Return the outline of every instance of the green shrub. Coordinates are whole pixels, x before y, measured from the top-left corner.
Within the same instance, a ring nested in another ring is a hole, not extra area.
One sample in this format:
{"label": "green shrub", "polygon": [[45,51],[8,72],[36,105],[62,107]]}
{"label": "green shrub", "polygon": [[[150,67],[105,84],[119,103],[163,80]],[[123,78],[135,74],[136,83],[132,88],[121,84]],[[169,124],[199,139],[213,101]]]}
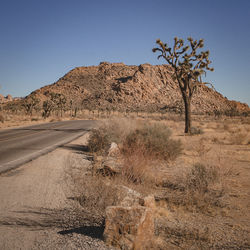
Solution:
{"label": "green shrub", "polygon": [[171,134],[170,129],[163,125],[147,125],[143,127],[135,130],[128,134],[124,141],[123,146],[123,152],[128,154],[136,148],[140,148],[144,149],[144,155],[153,155],[158,159],[171,160],[175,159],[182,151],[181,142],[170,138]]}

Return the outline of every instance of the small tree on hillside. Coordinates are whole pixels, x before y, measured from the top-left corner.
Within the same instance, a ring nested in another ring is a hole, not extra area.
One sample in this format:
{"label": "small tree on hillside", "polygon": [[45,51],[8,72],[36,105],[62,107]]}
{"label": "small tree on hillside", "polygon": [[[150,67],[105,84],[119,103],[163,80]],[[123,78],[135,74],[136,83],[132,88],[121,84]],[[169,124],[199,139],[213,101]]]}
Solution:
{"label": "small tree on hillside", "polygon": [[175,79],[176,79],[180,88],[184,103],[185,107],[185,133],[190,133],[191,125],[191,99],[193,94],[197,87],[205,85],[211,83],[201,82],[201,75],[206,73],[206,69],[212,71],[215,69],[208,67],[211,62],[208,58],[209,56],[209,51],[199,52],[197,50],[204,47],[204,39],[197,40],[193,40],[191,37],[187,38],[189,45],[184,46],[184,40],[176,37],[174,39],[174,45],[172,49],[165,43],[163,43],[159,38],[156,42],[158,46],[157,48],[153,48],[152,52],[160,52],[158,59],[162,57],[173,67]]}
{"label": "small tree on hillside", "polygon": [[30,114],[28,115],[32,116],[34,108],[36,110],[40,109],[39,108],[39,105],[40,101],[35,95],[31,95],[31,96],[25,98],[22,104],[22,105],[24,108],[27,114]]}
{"label": "small tree on hillside", "polygon": [[53,100],[58,110],[60,110],[61,118],[63,115],[63,111],[65,111],[66,107],[67,100],[65,96],[66,95],[64,95],[60,93],[55,93]]}
{"label": "small tree on hillside", "polygon": [[52,111],[54,111],[56,109],[57,105],[57,93],[51,92],[50,94],[49,92],[44,95],[46,95],[48,99],[47,100],[43,102],[43,107],[42,105],[43,110],[42,115],[44,118],[45,119],[49,117],[51,115]]}
{"label": "small tree on hillside", "polygon": [[43,102],[43,107],[42,105],[43,110],[42,115],[44,119],[48,118],[51,114],[52,110],[53,112],[54,106],[55,105],[53,101],[49,100],[47,100]]}

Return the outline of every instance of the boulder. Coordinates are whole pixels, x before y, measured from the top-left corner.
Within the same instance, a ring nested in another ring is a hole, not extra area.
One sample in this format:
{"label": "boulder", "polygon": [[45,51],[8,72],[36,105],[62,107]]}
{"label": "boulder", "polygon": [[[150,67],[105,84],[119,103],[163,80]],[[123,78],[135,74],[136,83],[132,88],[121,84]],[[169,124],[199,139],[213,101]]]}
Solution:
{"label": "boulder", "polygon": [[6,97],[7,101],[12,101],[13,99],[13,98],[9,93]]}
{"label": "boulder", "polygon": [[107,157],[107,158],[103,160],[98,170],[97,171],[105,176],[111,176],[116,175],[121,173],[123,166],[119,161],[118,159],[111,157]]}
{"label": "boulder", "polygon": [[115,142],[112,142],[108,152],[108,156],[115,157],[120,155],[120,150],[118,146]]}
{"label": "boulder", "polygon": [[134,190],[123,185],[119,185],[118,188],[118,192],[119,200],[121,200],[121,201],[120,205],[126,207],[135,206],[140,205],[144,203],[144,201],[141,194],[138,192]]}
{"label": "boulder", "polygon": [[5,101],[5,97],[1,94],[0,95],[0,103],[3,103]]}
{"label": "boulder", "polygon": [[155,199],[153,195],[148,195],[150,196],[145,197],[143,201],[143,206],[153,209],[157,208],[156,207]]}
{"label": "boulder", "polygon": [[153,210],[149,208],[141,206],[134,206],[130,207],[120,206],[111,206],[106,208],[106,216],[104,236],[106,244],[117,248],[126,250],[133,249],[149,249],[150,240],[154,237],[154,221]]}

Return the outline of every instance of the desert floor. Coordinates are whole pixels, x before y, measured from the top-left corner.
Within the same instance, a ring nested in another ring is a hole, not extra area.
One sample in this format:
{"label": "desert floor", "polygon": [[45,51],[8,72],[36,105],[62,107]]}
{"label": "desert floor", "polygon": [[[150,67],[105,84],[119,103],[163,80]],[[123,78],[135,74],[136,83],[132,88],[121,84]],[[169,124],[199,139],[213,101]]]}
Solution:
{"label": "desert floor", "polygon": [[[250,248],[250,148],[250,120],[246,118],[226,118],[214,119],[203,117],[195,117],[193,125],[202,129],[203,133],[191,136],[183,135],[184,121],[176,116],[170,119],[154,121],[151,116],[150,121],[164,124],[173,130],[173,138],[181,140],[183,147],[183,152],[175,161],[155,168],[167,184],[148,191],[159,197],[165,198],[158,201],[157,223],[159,230],[154,249],[246,249]],[[82,147],[87,143],[87,135],[73,141],[70,145],[59,148],[52,152],[28,163],[15,170],[0,175],[0,249],[108,249],[102,239],[103,228],[81,213],[71,193],[72,189],[67,181],[67,171],[71,168],[77,168],[84,172],[92,163],[87,160]],[[209,197],[210,201],[207,204],[203,197],[193,197],[190,202],[188,197],[182,194],[179,188],[184,175],[195,163],[206,164],[218,169],[220,181],[213,187],[215,191],[220,191]]]}

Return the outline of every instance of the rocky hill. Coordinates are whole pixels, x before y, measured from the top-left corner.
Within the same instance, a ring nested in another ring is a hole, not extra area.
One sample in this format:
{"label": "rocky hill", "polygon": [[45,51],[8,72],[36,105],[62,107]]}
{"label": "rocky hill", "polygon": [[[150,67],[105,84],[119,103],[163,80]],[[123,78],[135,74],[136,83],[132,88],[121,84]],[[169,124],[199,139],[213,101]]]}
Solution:
{"label": "rocky hill", "polygon": [[[129,111],[148,111],[173,110],[178,111],[183,109],[182,99],[180,91],[177,84],[172,77],[173,72],[170,66],[166,65],[158,65],[154,66],[149,64],[144,64],[137,66],[128,66],[122,63],[114,63],[102,62],[99,66],[79,67],[72,70],[53,84],[51,84],[31,93],[37,95],[41,100],[45,100],[51,92],[61,93],[65,95],[69,101],[79,104],[88,109],[95,109]],[[230,101],[219,93],[212,89],[207,87],[202,87],[195,94],[192,101],[192,111],[199,113],[218,111],[223,111],[234,109],[241,111],[249,110],[248,105],[233,101]]]}

